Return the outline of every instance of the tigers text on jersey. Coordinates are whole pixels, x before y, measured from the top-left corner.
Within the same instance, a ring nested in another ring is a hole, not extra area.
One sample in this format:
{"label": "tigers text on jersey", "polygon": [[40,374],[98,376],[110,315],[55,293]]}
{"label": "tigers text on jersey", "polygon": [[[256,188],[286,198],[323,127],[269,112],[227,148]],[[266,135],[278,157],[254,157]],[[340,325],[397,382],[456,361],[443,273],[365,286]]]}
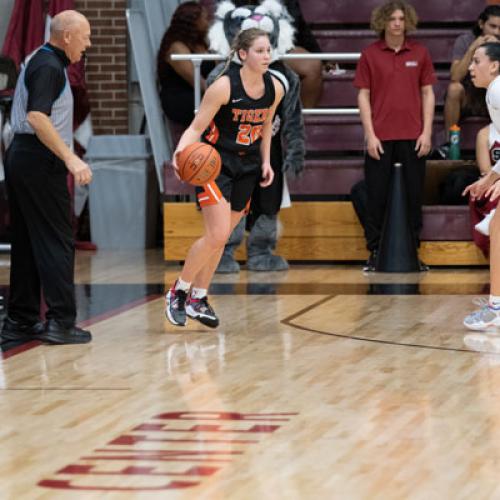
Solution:
{"label": "tigers text on jersey", "polygon": [[228,103],[220,108],[204,134],[204,139],[209,143],[224,150],[239,153],[254,153],[259,151],[263,125],[267,118],[275,101],[275,90],[271,75],[268,71],[263,75],[265,90],[263,96],[258,99],[254,99],[248,96],[244,89],[240,74],[241,66],[235,64],[231,64],[225,74],[230,78],[230,97]]}

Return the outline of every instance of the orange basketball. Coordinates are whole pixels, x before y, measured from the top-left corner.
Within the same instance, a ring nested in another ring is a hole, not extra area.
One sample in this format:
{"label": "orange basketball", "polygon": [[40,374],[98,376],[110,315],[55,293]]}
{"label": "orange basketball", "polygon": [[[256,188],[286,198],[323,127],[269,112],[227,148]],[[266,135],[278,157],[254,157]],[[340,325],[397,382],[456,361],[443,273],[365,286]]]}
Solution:
{"label": "orange basketball", "polygon": [[196,186],[202,186],[214,180],[219,175],[221,168],[221,159],[219,154],[215,148],[208,144],[200,142],[196,142],[184,148],[177,156],[177,163],[179,170],[179,174],[182,180]]}

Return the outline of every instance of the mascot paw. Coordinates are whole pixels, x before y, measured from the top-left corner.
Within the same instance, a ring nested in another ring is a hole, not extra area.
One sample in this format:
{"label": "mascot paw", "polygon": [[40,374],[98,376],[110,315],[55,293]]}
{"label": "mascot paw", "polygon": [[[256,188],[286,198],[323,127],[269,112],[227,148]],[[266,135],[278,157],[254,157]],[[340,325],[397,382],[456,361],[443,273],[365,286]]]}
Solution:
{"label": "mascot paw", "polygon": [[258,256],[250,257],[247,262],[247,269],[251,271],[265,272],[274,271],[285,271],[289,269],[289,264],[283,257],[274,255],[260,255]]}
{"label": "mascot paw", "polygon": [[292,162],[285,160],[282,167],[284,171],[290,179],[297,179],[301,178],[304,170],[304,163],[302,160],[299,162]]}
{"label": "mascot paw", "polygon": [[220,274],[225,274],[238,273],[240,270],[240,265],[231,255],[223,254],[215,273]]}

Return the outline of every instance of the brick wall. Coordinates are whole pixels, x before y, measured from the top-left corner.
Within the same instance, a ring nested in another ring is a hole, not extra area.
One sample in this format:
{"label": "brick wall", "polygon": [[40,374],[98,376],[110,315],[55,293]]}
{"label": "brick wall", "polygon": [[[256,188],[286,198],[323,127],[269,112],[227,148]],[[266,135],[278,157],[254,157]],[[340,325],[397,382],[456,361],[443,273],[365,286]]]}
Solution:
{"label": "brick wall", "polygon": [[128,134],[127,58],[127,31],[125,14],[126,0],[75,0],[75,8],[86,16],[90,22],[92,34],[92,46],[89,50],[86,68],[86,74],[91,105],[94,134]]}

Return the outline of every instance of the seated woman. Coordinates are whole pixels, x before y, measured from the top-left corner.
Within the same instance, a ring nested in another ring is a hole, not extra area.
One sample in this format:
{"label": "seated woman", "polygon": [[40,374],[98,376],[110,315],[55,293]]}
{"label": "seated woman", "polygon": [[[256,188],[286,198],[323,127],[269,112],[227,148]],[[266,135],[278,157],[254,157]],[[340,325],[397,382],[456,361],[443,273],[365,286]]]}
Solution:
{"label": "seated woman", "polygon": [[[157,72],[160,85],[160,96],[162,108],[166,116],[172,121],[183,126],[183,129],[189,125],[194,117],[194,68],[191,61],[174,61],[170,59],[171,54],[193,54],[205,53],[209,50],[206,40],[209,24],[207,10],[197,2],[189,1],[179,5],[172,17],[171,23],[164,35],[160,45],[157,61]],[[214,63],[210,61],[204,61],[201,66],[202,79],[201,84],[202,92],[205,88],[205,78],[214,67]]]}
{"label": "seated woman", "polygon": [[[298,74],[301,80],[301,98],[304,108],[312,108],[316,107],[321,97],[323,80],[322,75],[322,61],[314,59],[307,59],[305,60],[291,60],[287,61],[288,66]],[[322,52],[320,47],[309,26],[304,19],[299,2],[298,0],[282,0],[294,20],[296,31],[296,47],[289,52],[298,54],[317,53]],[[329,68],[331,64],[327,63],[325,69]]]}
{"label": "seated woman", "polygon": [[[498,200],[491,201],[487,199],[483,199],[469,200],[469,204],[472,224],[474,226],[473,237],[475,243],[481,250],[486,257],[489,257],[489,224],[495,212]],[[490,173],[492,167],[500,157],[500,133],[492,123],[479,131],[476,141],[476,161],[482,177]]]}

